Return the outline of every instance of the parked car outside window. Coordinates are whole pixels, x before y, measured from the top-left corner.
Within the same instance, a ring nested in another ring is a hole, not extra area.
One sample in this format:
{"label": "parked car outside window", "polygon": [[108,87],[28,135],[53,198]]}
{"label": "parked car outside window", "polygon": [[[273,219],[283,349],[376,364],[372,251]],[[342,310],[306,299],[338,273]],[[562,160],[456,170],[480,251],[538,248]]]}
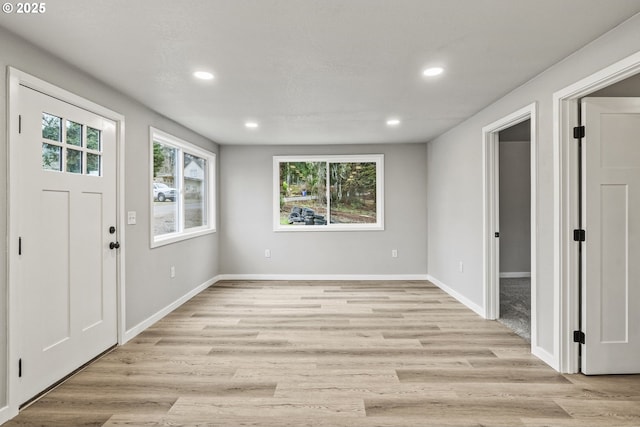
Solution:
{"label": "parked car outside window", "polygon": [[163,202],[167,200],[171,201],[175,201],[177,196],[177,190],[163,183],[153,183],[154,200],[161,202]]}

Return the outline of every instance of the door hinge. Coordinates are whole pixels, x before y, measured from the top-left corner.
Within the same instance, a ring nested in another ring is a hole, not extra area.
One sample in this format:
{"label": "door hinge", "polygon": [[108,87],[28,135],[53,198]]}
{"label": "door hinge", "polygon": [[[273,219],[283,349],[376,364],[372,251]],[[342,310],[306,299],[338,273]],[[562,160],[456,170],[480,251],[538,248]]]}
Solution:
{"label": "door hinge", "polygon": [[23,238],[19,237],[18,248],[18,255],[22,255],[22,239]]}
{"label": "door hinge", "polygon": [[494,237],[498,238],[499,236],[499,232],[495,232],[494,235]]}
{"label": "door hinge", "polygon": [[580,139],[585,137],[585,126],[579,126],[573,128],[573,135],[574,139]]}
{"label": "door hinge", "polygon": [[573,334],[573,342],[583,344],[585,344],[585,341],[586,337],[584,332],[580,331],[574,331]]}
{"label": "door hinge", "polygon": [[22,119],[20,114],[18,117],[18,133],[21,134],[21,129]]}
{"label": "door hinge", "polygon": [[22,377],[22,359],[20,358],[18,362],[18,376],[19,378]]}
{"label": "door hinge", "polygon": [[574,238],[573,236],[574,241],[581,242],[587,241],[586,240],[586,231],[583,229],[575,229],[574,232]]}

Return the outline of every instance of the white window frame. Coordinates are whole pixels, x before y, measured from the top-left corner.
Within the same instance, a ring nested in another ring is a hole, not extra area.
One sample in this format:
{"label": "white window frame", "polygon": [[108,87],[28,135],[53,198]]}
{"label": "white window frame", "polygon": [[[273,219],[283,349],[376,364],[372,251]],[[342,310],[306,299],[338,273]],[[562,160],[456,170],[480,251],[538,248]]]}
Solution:
{"label": "white window frame", "polygon": [[[215,173],[216,163],[216,154],[158,129],[150,127],[149,139],[150,155],[149,191],[150,215],[150,246],[153,248],[216,232],[216,177]],[[169,146],[178,150],[176,175],[177,183],[175,187],[178,192],[177,202],[178,206],[178,213],[176,221],[176,231],[156,236],[154,228],[155,223],[154,212],[154,194],[153,190],[154,178],[154,158],[153,153],[154,141]],[[206,223],[202,226],[184,230],[184,152],[207,160],[207,168],[206,172],[207,184]]]}
{"label": "white window frame", "polygon": [[[384,154],[364,154],[362,155],[338,155],[316,156],[273,156],[273,230],[277,232],[298,232],[302,231],[309,232],[342,231],[384,231]],[[376,163],[376,223],[360,224],[330,224],[330,201],[329,168],[327,168],[327,224],[310,226],[293,224],[285,225],[280,225],[280,164],[289,162],[315,162],[338,163]]]}

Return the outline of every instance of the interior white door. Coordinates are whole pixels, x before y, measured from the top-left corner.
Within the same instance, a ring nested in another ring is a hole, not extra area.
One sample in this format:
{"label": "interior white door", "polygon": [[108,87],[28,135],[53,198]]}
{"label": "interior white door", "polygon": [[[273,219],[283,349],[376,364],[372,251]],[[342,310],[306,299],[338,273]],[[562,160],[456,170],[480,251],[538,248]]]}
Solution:
{"label": "interior white door", "polygon": [[640,373],[640,98],[585,98],[581,104],[586,136],[583,140],[583,222],[586,233],[586,241],[583,247],[583,326],[586,338],[583,350],[582,370],[586,374],[607,374]]}
{"label": "interior white door", "polygon": [[19,191],[17,198],[19,206],[18,231],[21,240],[18,271],[19,328],[21,369],[18,394],[21,402],[25,402],[116,343],[117,339],[117,312],[116,287],[117,249],[110,249],[110,242],[116,242],[117,233],[109,228],[116,225],[116,152],[115,123],[100,116],[25,87],[19,89],[19,113],[21,117],[21,129],[17,145],[20,167],[17,178]]}

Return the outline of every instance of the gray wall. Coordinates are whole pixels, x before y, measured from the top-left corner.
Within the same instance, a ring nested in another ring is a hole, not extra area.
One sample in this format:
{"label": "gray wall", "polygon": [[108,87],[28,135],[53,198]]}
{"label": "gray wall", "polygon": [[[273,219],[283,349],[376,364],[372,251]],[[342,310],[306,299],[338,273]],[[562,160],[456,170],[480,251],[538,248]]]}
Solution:
{"label": "gray wall", "polygon": [[[226,274],[289,274],[346,275],[375,274],[387,275],[398,274],[426,274],[426,154],[425,144],[402,145],[311,146],[221,146],[221,189],[221,248],[221,267]],[[316,232],[273,232],[273,176],[272,157],[276,155],[359,154],[385,154],[385,231]],[[264,249],[271,249],[271,258],[264,258]],[[398,249],[398,258],[391,258],[391,249]]]}
{"label": "gray wall", "polygon": [[[126,239],[123,243],[126,247],[126,329],[131,328],[196,287],[218,274],[218,234],[213,234],[151,250],[149,242],[149,219],[150,215],[149,196],[149,125],[153,126],[213,151],[217,151],[216,144],[155,113],[147,108],[39,49],[32,46],[0,28],[0,81],[6,82],[6,66],[12,66],[120,113],[126,117],[126,172],[126,197],[124,209],[128,211],[137,211],[137,225],[126,226]],[[0,102],[0,144],[3,148],[0,152],[0,206],[0,241],[6,242],[7,175],[6,170],[7,155],[6,102]],[[7,291],[6,246],[0,261],[0,339],[0,348],[6,348],[7,326],[6,295]],[[0,351],[0,408],[6,401],[6,351]],[[171,281],[169,277],[169,264],[176,266],[177,277]],[[6,84],[1,84],[0,91],[3,100],[7,98]],[[194,258],[201,262],[194,263]]]}
{"label": "gray wall", "polygon": [[530,272],[531,246],[530,231],[531,209],[530,196],[530,141],[502,141],[503,136],[500,132],[499,155],[499,216],[500,248],[500,272]]}
{"label": "gray wall", "polygon": [[[482,128],[536,101],[538,106],[538,181],[537,212],[538,216],[537,283],[537,337],[538,347],[533,351],[543,351],[557,359],[557,350],[554,344],[554,320],[553,265],[553,217],[554,213],[553,198],[553,114],[552,99],[553,93],[638,51],[640,36],[640,16],[635,16],[510,93],[428,144],[427,182],[428,212],[428,259],[429,273],[474,303],[483,306],[483,254],[482,217],[483,213],[482,186]],[[463,274],[458,271],[458,260],[466,261]]]}

